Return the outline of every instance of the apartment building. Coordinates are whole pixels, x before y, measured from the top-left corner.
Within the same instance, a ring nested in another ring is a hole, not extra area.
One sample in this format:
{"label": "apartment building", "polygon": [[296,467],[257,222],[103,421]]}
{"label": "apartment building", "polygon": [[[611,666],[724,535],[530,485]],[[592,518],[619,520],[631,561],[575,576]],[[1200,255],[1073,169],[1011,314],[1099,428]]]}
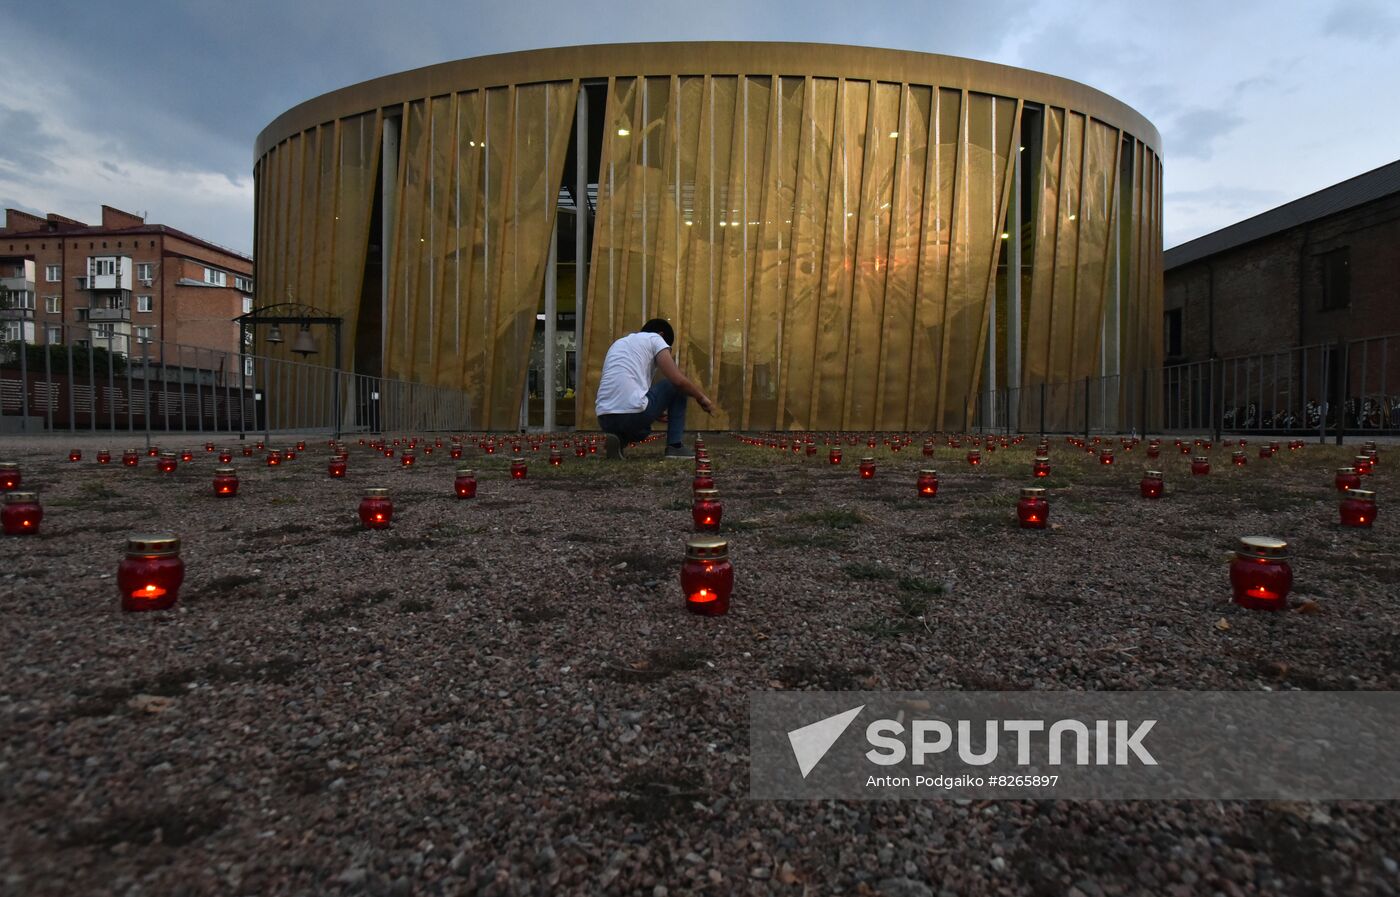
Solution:
{"label": "apartment building", "polygon": [[253,261],[249,257],[165,225],[147,223],[143,217],[103,205],[101,224],[95,225],[51,213],[44,218],[7,208],[4,226],[0,228],[0,326],[6,341],[22,340],[35,344],[67,344],[105,348],[121,354],[144,354],[144,347],[164,342],[237,353],[239,332],[232,319],[253,307]]}

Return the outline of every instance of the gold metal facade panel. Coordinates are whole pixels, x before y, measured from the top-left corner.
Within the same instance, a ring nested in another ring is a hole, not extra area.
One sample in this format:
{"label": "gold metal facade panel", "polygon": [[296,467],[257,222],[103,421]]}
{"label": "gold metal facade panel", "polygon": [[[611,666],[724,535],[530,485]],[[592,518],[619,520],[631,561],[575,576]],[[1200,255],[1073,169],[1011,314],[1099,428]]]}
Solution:
{"label": "gold metal facade panel", "polygon": [[[1003,95],[910,81],[759,74],[671,74],[610,78],[602,117],[604,138],[581,340],[580,423],[592,427],[592,403],[604,355],[613,340],[659,315],[676,325],[676,359],[720,406],[694,423],[715,428],[959,428],[966,425],[982,383],[991,303],[997,303],[997,371],[1004,373],[1006,290],[997,283],[1013,173],[1023,103]],[[387,265],[385,373],[468,391],[476,426],[512,427],[518,419],[578,82],[553,81],[421,96],[390,110],[400,137]],[[1021,382],[1009,386],[1063,383],[1101,373],[1105,311],[1118,288],[1118,348],[1124,374],[1161,363],[1160,161],[1147,143],[1079,109],[1049,106],[1022,164],[1036,200],[1021,211],[1028,228]],[[380,115],[371,111],[293,135],[266,152],[257,167],[259,289],[268,299],[288,289],[347,318],[347,347],[354,344],[381,138]]]}

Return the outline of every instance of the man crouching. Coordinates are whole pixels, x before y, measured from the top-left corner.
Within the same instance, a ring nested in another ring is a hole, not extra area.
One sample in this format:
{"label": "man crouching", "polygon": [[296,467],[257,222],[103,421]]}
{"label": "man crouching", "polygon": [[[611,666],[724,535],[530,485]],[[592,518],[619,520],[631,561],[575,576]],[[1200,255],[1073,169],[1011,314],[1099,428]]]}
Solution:
{"label": "man crouching", "polygon": [[[680,371],[669,349],[674,341],[674,330],[667,320],[655,318],[646,322],[640,331],[623,336],[614,342],[606,354],[595,401],[595,412],[601,429],[606,435],[606,456],[611,459],[624,459],[626,446],[644,440],[650,435],[652,422],[661,420],[667,423],[667,442],[664,458],[691,459],[694,453],[685,447],[684,438],[687,397],[693,397],[705,413],[713,413],[714,405],[701,389]],[[654,369],[664,375],[652,385]]]}

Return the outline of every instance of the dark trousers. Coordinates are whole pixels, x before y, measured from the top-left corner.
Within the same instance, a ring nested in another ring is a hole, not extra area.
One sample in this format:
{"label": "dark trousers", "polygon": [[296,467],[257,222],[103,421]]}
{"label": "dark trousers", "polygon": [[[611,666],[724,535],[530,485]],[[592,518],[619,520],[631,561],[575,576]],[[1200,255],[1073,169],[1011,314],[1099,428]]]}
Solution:
{"label": "dark trousers", "polygon": [[667,444],[673,446],[683,445],[683,441],[687,396],[668,380],[664,378],[652,385],[647,394],[648,404],[644,411],[621,414],[606,414],[598,416],[599,427],[603,432],[617,435],[624,445],[640,442],[650,436],[652,424],[664,413],[668,415],[667,432]]}

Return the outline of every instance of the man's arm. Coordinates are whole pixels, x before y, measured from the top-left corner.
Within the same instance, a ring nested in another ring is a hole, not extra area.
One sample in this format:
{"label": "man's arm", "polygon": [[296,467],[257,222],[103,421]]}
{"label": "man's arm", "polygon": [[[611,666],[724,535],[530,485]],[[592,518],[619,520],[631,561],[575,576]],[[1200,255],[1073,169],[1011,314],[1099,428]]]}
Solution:
{"label": "man's arm", "polygon": [[656,355],[655,362],[662,374],[679,389],[696,400],[697,404],[707,413],[713,413],[714,407],[713,403],[709,398],[696,384],[683,374],[675,362],[669,349],[664,349]]}

